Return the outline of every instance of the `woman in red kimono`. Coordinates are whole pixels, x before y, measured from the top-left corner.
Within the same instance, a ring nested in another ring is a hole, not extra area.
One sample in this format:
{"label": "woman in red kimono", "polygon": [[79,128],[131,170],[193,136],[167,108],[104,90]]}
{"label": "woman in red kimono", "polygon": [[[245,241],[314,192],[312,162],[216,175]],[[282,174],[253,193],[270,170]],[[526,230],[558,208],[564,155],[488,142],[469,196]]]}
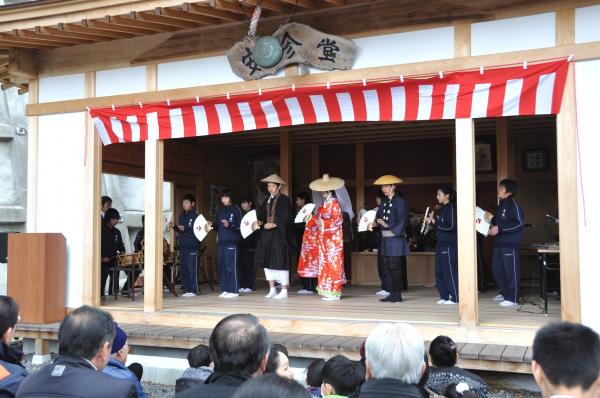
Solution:
{"label": "woman in red kimono", "polygon": [[[311,190],[321,192],[322,199],[315,216],[308,221],[305,232],[307,239],[306,252],[304,241],[302,257],[306,258],[308,267],[310,270],[311,260],[317,257],[318,269],[318,279],[317,292],[321,295],[323,300],[331,301],[340,299],[342,294],[342,287],[346,282],[344,270],[343,235],[342,225],[343,221],[342,208],[335,194],[335,190],[344,187],[344,180],[326,175],[314,181],[309,186]],[[312,244],[316,241],[316,245]]]}

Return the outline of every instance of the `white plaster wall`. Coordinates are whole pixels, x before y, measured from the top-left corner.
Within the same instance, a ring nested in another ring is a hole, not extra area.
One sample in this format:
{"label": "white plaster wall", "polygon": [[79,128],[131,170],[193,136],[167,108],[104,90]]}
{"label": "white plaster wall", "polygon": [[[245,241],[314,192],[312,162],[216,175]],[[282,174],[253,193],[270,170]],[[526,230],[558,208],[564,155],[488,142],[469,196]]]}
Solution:
{"label": "white plaster wall", "polygon": [[84,81],[85,75],[81,73],[79,74],[63,75],[59,76],[43,77],[39,79],[39,102],[48,102],[79,99],[84,98]]}
{"label": "white plaster wall", "polygon": [[544,13],[529,16],[497,20],[487,22],[473,23],[471,26],[471,52],[474,56],[478,55],[498,53],[541,48],[551,47],[555,45],[556,30],[555,23],[555,13]]}
{"label": "white plaster wall", "polygon": [[157,71],[157,86],[159,90],[208,85],[244,81],[233,73],[225,55],[198,59],[180,61],[158,64]]}
{"label": "white plaster wall", "polygon": [[600,18],[600,5],[595,5],[593,6],[585,7],[576,9],[575,14],[575,39],[576,43],[583,43],[587,42],[600,41],[600,28],[599,24]]}
{"label": "white plaster wall", "polygon": [[39,117],[37,216],[37,232],[59,232],[65,236],[67,244],[67,283],[66,306],[72,308],[82,305],[83,262],[83,227],[84,165],[85,113],[72,113],[44,116]]}
{"label": "white plaster wall", "polygon": [[101,71],[96,72],[96,96],[105,96],[144,92],[146,88],[146,66],[137,66],[139,67],[134,67]]}
{"label": "white plaster wall", "polygon": [[580,175],[579,223],[580,266],[582,321],[600,332],[600,311],[598,311],[598,281],[600,281],[600,269],[597,245],[600,240],[600,210],[595,203],[600,194],[600,186],[598,182],[598,170],[600,170],[600,158],[596,155],[600,144],[600,113],[597,108],[600,103],[600,60],[576,62],[576,81],[579,143],[581,164]]}
{"label": "white plaster wall", "polygon": [[[357,47],[357,51],[353,69],[419,62],[453,58],[454,54],[454,27],[449,27],[438,28],[374,36],[354,39]],[[309,68],[311,74],[327,72],[314,68]]]}

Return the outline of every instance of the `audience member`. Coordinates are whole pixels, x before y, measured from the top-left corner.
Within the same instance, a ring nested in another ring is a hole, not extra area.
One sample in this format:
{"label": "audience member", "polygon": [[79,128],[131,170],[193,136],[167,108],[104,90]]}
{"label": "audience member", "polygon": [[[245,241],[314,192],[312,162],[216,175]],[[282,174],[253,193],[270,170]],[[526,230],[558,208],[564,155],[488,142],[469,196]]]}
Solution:
{"label": "audience member", "polygon": [[[103,372],[113,377],[130,380],[135,385],[138,398],[145,398],[146,395],[140,382],[143,372],[143,368],[140,364],[135,363],[128,367],[125,366],[129,352],[129,346],[127,341],[128,337],[126,333],[114,322],[115,332],[115,336],[113,340],[111,351],[111,356]],[[140,372],[139,376],[130,368]]]}
{"label": "audience member", "polygon": [[321,398],[321,386],[323,382],[322,374],[322,370],[325,363],[324,359],[319,358],[312,361],[308,366],[306,370],[306,377],[305,381],[308,390],[311,395],[316,398]]}
{"label": "audience member", "polygon": [[538,331],[533,341],[532,371],[535,379],[541,390],[543,398],[556,397],[596,398],[600,396],[600,339],[598,334],[587,326],[565,322],[548,324]]}
{"label": "audience member", "polygon": [[208,346],[201,344],[191,349],[188,353],[187,359],[190,367],[184,371],[182,377],[176,380],[176,393],[187,390],[197,385],[202,384],[213,374],[212,362],[210,356],[210,352]]}
{"label": "audience member", "polygon": [[328,360],[324,365],[322,372],[322,378],[323,380],[321,390],[323,396],[332,398],[339,397],[347,397],[356,391],[363,381],[357,364],[346,357],[342,355],[336,355]]}
{"label": "audience member", "polygon": [[27,371],[21,363],[23,357],[23,353],[11,347],[11,342],[13,341],[16,325],[19,319],[18,311],[20,306],[9,296],[0,295],[0,397],[14,397],[20,384],[27,375]]}
{"label": "audience member", "polygon": [[446,398],[476,398],[479,396],[475,392],[471,390],[468,384],[463,382],[456,384],[451,384],[447,385],[443,392],[443,396]]}
{"label": "audience member", "polygon": [[458,356],[456,345],[450,337],[444,336],[438,336],[431,342],[429,350],[429,356],[433,367],[429,369],[429,376],[427,382],[427,387],[436,393],[443,394],[448,385],[453,384],[466,383],[471,391],[475,392],[478,397],[483,398],[487,397],[487,386],[484,380],[477,375],[460,368],[456,366]]}
{"label": "audience member", "polygon": [[243,384],[232,397],[235,398],[311,398],[310,394],[304,387],[294,380],[273,373],[266,374],[248,381]]}
{"label": "audience member", "polygon": [[283,345],[279,344],[273,344],[270,348],[269,359],[266,368],[265,373],[275,373],[282,377],[293,379],[294,377],[293,373],[289,365],[289,358],[287,349]]}
{"label": "audience member", "polygon": [[251,378],[261,376],[265,370],[269,357],[270,341],[266,330],[255,316],[248,314],[236,314],[227,317],[220,321],[212,331],[209,341],[210,356],[214,364],[214,373],[207,379],[207,383],[176,394],[177,398],[230,398],[242,384]]}
{"label": "audience member", "polygon": [[365,345],[366,367],[366,381],[361,387],[359,392],[352,396],[363,398],[385,398],[389,397],[422,398],[429,396],[417,385],[425,369],[424,356],[424,342],[422,337],[414,327],[403,323],[385,323],[379,325],[369,334]]}
{"label": "audience member", "polygon": [[16,397],[99,398],[112,397],[110,398],[136,397],[136,390],[134,385],[130,380],[116,379],[102,372],[110,357],[112,342],[115,335],[115,330],[112,316],[107,312],[88,306],[82,306],[67,315],[61,323],[58,334],[58,346],[59,354],[53,363],[47,365],[29,376],[22,382]]}

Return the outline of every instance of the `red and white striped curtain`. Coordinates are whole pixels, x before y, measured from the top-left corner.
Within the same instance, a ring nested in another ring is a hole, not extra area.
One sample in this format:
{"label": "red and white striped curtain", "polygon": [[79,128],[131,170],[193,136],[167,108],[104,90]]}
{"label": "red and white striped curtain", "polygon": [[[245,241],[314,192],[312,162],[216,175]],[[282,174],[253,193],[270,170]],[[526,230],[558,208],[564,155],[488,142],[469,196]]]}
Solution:
{"label": "red and white striped curtain", "polygon": [[233,94],[207,98],[165,102],[91,109],[90,113],[104,145],[126,142],[191,137],[296,125],[333,122],[398,121],[430,120],[555,114],[559,112],[568,69],[567,59],[535,64],[440,73],[435,75],[402,77],[381,81],[367,81],[315,86],[289,87],[259,92]]}

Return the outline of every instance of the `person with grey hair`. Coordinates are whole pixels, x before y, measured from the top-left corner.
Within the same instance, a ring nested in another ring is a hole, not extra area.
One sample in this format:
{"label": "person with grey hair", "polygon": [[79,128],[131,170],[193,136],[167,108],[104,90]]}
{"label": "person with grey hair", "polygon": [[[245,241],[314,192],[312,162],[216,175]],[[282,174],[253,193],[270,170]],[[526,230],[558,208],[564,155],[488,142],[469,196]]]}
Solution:
{"label": "person with grey hair", "polygon": [[253,314],[235,314],[222,319],[213,330],[209,339],[209,346],[210,356],[214,365],[214,373],[207,379],[206,383],[176,394],[177,398],[231,398],[240,386],[249,379],[260,376],[264,373],[267,366],[271,344],[265,328]]}
{"label": "person with grey hair", "polygon": [[53,363],[46,365],[36,372],[28,376],[21,384],[15,397],[100,398],[106,397],[119,398],[132,398],[137,397],[135,386],[130,380],[114,378],[102,372],[106,366],[111,354],[111,349],[115,333],[115,329],[112,316],[107,312],[88,306],[82,306],[67,315],[61,323],[58,334],[58,348],[59,354]]}
{"label": "person with grey hair", "polygon": [[428,397],[428,393],[418,385],[420,379],[426,367],[424,360],[424,341],[419,332],[412,326],[402,323],[384,323],[378,325],[369,335],[365,343],[366,367],[366,381],[355,396],[362,398],[385,398],[390,397],[421,398]]}

